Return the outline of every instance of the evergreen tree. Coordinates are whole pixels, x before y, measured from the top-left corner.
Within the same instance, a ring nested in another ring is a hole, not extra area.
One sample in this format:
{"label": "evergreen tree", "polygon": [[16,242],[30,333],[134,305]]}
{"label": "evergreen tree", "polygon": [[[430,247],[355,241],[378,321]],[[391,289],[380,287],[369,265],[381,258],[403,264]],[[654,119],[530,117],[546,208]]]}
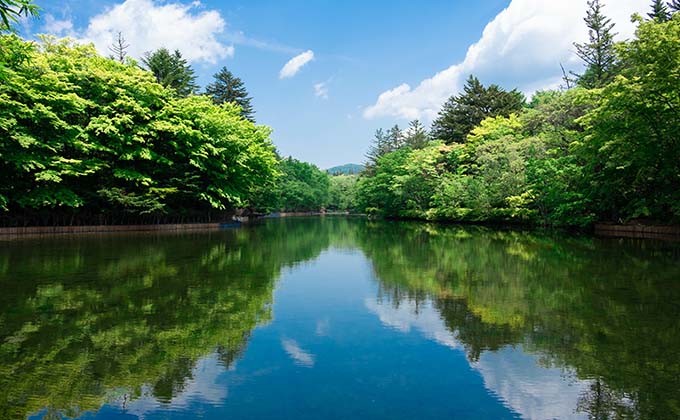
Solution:
{"label": "evergreen tree", "polygon": [[516,90],[506,91],[496,85],[490,85],[487,89],[476,77],[470,76],[465,85],[462,94],[450,98],[444,105],[437,118],[433,123],[431,131],[431,137],[449,143],[463,143],[471,130],[487,117],[506,116],[521,111],[525,101],[524,96]]}
{"label": "evergreen tree", "polygon": [[154,74],[158,83],[162,84],[163,86],[173,88],[179,96],[186,97],[196,92],[198,88],[194,71],[177,49],[172,54],[165,48],[161,48],[153,52],[146,53],[142,61],[146,68]]}
{"label": "evergreen tree", "polygon": [[671,14],[675,13],[676,12],[680,12],[680,0],[671,0],[667,5],[669,9]]}
{"label": "evergreen tree", "polygon": [[411,121],[405,135],[404,141],[406,146],[410,147],[413,149],[420,149],[426,146],[429,141],[429,136],[425,128],[419,120],[415,119],[416,120]]}
{"label": "evergreen tree", "polygon": [[589,42],[582,44],[575,43],[576,51],[577,55],[585,62],[587,68],[584,74],[580,76],[578,81],[580,85],[589,88],[595,88],[603,86],[613,79],[617,59],[614,48],[614,37],[616,34],[612,32],[614,25],[611,20],[604,15],[602,10],[604,5],[598,0],[592,0],[588,2],[589,9],[584,20],[589,30]]}
{"label": "evergreen tree", "polygon": [[111,58],[123,64],[127,55],[126,51],[129,46],[126,41],[122,35],[122,32],[118,32],[117,40],[108,48],[113,54]]}
{"label": "evergreen tree", "polygon": [[229,102],[234,103],[241,107],[241,112],[242,116],[252,122],[254,122],[254,111],[251,102],[252,98],[249,95],[241,79],[235,76],[224,66],[219,72],[214,75],[214,82],[208,85],[205,92],[213,101],[217,105]]}
{"label": "evergreen tree", "polygon": [[388,132],[388,138],[389,152],[393,151],[398,150],[405,146],[405,139],[403,131],[401,130],[399,126],[395,124]]}
{"label": "evergreen tree", "polygon": [[648,15],[650,19],[658,23],[662,23],[668,21],[670,17],[667,6],[662,0],[653,0],[651,6],[651,11]]}
{"label": "evergreen tree", "polygon": [[369,170],[377,165],[378,160],[383,156],[391,151],[389,142],[390,144],[389,134],[386,134],[384,130],[381,128],[376,130],[372,144],[366,156],[367,160],[367,170]]}

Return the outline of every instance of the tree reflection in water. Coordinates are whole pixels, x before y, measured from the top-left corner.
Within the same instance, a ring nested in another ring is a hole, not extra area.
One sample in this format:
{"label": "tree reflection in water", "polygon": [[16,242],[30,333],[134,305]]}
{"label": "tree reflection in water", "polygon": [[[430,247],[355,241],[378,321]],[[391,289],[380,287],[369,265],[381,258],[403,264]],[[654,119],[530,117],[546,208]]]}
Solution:
{"label": "tree reflection in water", "polygon": [[680,362],[676,356],[680,343],[680,251],[677,245],[637,241],[621,241],[466,227],[329,218],[273,220],[252,227],[235,230],[184,234],[86,236],[5,242],[0,245],[0,377],[0,418],[18,418],[40,411],[47,418],[68,417],[99,408],[104,402],[136,400],[149,393],[159,402],[170,402],[188,386],[198,360],[212,354],[225,369],[242,356],[253,328],[271,321],[273,293],[281,269],[314,259],[329,248],[360,249],[371,262],[379,285],[379,299],[395,307],[431,305],[474,364],[486,353],[514,346],[539,356],[543,365],[566,368],[590,383],[575,409],[594,418],[623,417],[660,418],[680,416]]}

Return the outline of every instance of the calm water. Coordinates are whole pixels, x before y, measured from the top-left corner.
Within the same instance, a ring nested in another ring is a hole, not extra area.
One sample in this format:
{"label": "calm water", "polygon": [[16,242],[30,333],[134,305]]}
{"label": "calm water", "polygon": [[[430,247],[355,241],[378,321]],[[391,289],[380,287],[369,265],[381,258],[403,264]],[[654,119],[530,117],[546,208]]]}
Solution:
{"label": "calm water", "polygon": [[203,418],[209,419],[460,418],[680,418],[680,244],[584,238],[409,223],[380,223],[357,219],[278,219],[244,229],[179,234],[99,235],[0,242],[0,418],[166,419]]}

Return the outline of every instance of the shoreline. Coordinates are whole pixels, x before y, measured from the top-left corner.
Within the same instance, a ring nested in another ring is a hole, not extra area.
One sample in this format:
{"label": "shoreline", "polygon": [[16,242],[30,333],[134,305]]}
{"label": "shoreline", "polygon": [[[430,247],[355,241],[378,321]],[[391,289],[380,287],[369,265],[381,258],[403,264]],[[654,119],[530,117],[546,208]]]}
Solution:
{"label": "shoreline", "polygon": [[[233,221],[218,223],[150,224],[122,225],[49,226],[5,227],[0,227],[0,240],[22,237],[100,233],[151,232],[176,232],[198,230],[214,230],[239,227],[245,224],[265,219],[304,217],[367,217],[366,215],[341,212],[278,212],[255,218],[237,218]],[[672,241],[680,241],[680,225],[653,225],[631,224],[596,223],[588,233],[594,236],[604,238],[627,238]],[[531,226],[519,224],[487,223],[472,223],[449,221],[429,221],[418,219],[390,219],[384,220],[410,220],[415,222],[490,226],[500,228],[537,228]]]}

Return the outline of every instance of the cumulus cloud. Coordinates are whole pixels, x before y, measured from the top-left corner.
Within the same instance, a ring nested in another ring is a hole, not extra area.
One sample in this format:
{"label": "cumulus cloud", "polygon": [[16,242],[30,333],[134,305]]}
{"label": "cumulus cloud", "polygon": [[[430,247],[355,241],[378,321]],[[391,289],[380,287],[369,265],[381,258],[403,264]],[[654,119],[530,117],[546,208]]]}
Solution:
{"label": "cumulus cloud", "polygon": [[[431,121],[447,98],[460,91],[467,77],[472,73],[485,83],[495,83],[508,88],[517,87],[528,94],[540,89],[557,87],[561,80],[560,62],[566,67],[578,70],[581,64],[574,53],[573,42],[584,42],[587,38],[587,30],[583,21],[587,5],[586,0],[512,0],[509,6],[487,25],[479,41],[469,48],[464,60],[451,66],[424,80],[414,87],[404,83],[380,94],[375,103],[364,109],[363,114],[366,119],[388,116],[409,119],[419,118]],[[648,0],[619,0],[608,2],[604,11],[616,24],[619,39],[629,38],[635,29],[630,20],[631,14],[648,9]]]}
{"label": "cumulus cloud", "polygon": [[223,43],[218,38],[224,32],[226,24],[220,13],[214,10],[201,10],[201,3],[196,1],[188,4],[150,0],[126,0],[89,19],[89,25],[84,30],[75,32],[71,21],[60,21],[48,16],[44,29],[50,33],[73,36],[84,42],[92,42],[99,52],[106,55],[117,37],[118,32],[121,32],[129,45],[128,54],[140,58],[145,52],[165,47],[171,50],[178,49],[188,61],[214,63],[218,60],[233,56],[235,47]]}
{"label": "cumulus cloud", "polygon": [[294,57],[287,62],[280,71],[279,78],[283,79],[292,77],[296,75],[302,67],[314,59],[314,55],[313,51],[309,50]]}
{"label": "cumulus cloud", "polygon": [[314,91],[316,96],[321,98],[324,99],[328,99],[328,92],[329,94],[327,83],[325,82],[322,82],[314,84]]}
{"label": "cumulus cloud", "polygon": [[46,33],[52,34],[58,36],[74,36],[75,32],[74,30],[74,26],[71,20],[67,19],[60,20],[56,18],[52,15],[49,14],[45,16],[44,24],[41,29]]}

